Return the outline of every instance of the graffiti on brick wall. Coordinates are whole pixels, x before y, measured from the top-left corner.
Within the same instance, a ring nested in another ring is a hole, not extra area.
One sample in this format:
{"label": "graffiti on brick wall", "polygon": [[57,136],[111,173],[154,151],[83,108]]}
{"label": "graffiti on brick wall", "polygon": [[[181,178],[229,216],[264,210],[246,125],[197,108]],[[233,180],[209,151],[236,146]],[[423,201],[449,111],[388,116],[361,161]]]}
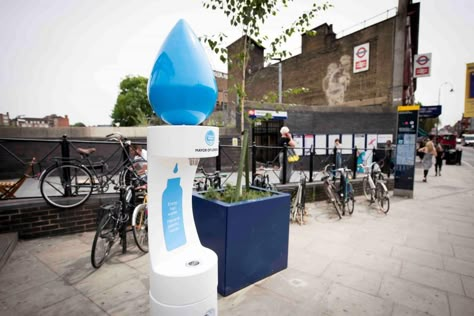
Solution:
{"label": "graffiti on brick wall", "polygon": [[338,63],[330,63],[327,68],[327,73],[322,82],[323,90],[325,93],[327,101],[329,106],[340,105],[344,103],[345,97],[345,93],[347,89],[350,84],[351,76],[351,67],[352,65],[351,56],[347,55],[343,55],[340,59]]}

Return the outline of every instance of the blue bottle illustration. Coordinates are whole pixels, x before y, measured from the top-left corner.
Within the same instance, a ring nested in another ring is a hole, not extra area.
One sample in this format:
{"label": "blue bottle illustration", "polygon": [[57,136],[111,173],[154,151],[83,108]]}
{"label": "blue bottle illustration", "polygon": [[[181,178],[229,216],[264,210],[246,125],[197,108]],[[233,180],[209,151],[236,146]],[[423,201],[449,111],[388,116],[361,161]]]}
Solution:
{"label": "blue bottle illustration", "polygon": [[[183,192],[180,183],[181,177],[169,178],[167,181],[167,186],[163,192],[162,197],[162,217],[164,234],[166,249],[169,251],[173,250],[185,244],[186,244],[186,237],[184,228],[182,204]],[[176,164],[172,172],[177,173],[178,169],[178,164]]]}

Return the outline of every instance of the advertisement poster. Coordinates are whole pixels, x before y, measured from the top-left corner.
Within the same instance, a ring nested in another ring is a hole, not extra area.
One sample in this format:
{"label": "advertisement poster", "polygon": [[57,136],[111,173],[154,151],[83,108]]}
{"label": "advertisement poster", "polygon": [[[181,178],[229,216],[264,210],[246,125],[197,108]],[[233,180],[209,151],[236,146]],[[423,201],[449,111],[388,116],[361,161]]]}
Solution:
{"label": "advertisement poster", "polygon": [[304,155],[307,156],[305,155],[309,156],[311,152],[311,148],[315,146],[314,135],[312,134],[305,134],[304,139]]}
{"label": "advertisement poster", "polygon": [[323,134],[325,135],[315,135],[315,141],[316,151],[316,155],[326,155],[327,153],[327,146],[328,148],[327,139],[327,135]]}
{"label": "advertisement poster", "polygon": [[353,135],[351,134],[343,134],[341,137],[342,154],[352,154],[353,142]]}
{"label": "advertisement poster", "polygon": [[304,155],[303,154],[303,136],[301,135],[294,135],[293,138],[296,144],[295,149],[295,153],[300,156]]}
{"label": "advertisement poster", "polygon": [[366,151],[365,150],[365,134],[355,134],[354,137],[354,147],[357,147],[358,153],[357,159],[357,163],[358,169],[357,167],[357,172],[361,173],[365,172],[363,168],[359,167],[360,164],[364,164],[365,160]]}

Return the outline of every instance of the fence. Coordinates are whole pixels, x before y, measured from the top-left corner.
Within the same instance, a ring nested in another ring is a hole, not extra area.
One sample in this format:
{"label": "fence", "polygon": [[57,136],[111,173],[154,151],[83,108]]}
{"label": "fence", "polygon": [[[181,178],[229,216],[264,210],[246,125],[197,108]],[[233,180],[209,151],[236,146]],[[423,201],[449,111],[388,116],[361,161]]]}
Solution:
{"label": "fence", "polygon": [[[18,192],[17,197],[39,197],[38,178],[41,172],[53,163],[55,158],[65,159],[80,158],[77,148],[82,146],[88,148],[95,147],[97,152],[92,155],[92,161],[103,161],[112,166],[118,163],[123,159],[120,145],[116,142],[106,141],[96,141],[72,140],[65,136],[56,140],[45,140],[18,138],[0,138],[0,179],[15,181],[22,177],[32,157],[36,157],[36,162],[28,180]],[[214,158],[205,158],[200,160],[199,166],[207,170],[217,170],[232,174],[237,172],[240,156],[240,146],[230,145],[232,139],[220,138],[219,155]],[[335,156],[332,148],[311,148],[311,150],[306,150],[299,161],[293,164],[293,170],[301,170],[309,173],[309,182],[314,182],[313,176],[315,172],[323,169],[325,165],[335,163]],[[284,154],[283,164],[287,164],[286,150],[282,147],[270,146],[258,146],[254,144],[249,147],[249,165],[251,169],[251,174],[255,175],[258,168],[262,167],[271,167],[280,168],[279,157],[280,151]],[[357,165],[358,157],[361,152],[367,152],[369,156],[379,160],[384,157],[384,149],[371,148],[371,149],[344,148],[343,152],[351,152],[351,154],[342,154],[343,165],[353,170],[353,178],[357,177]],[[135,141],[134,144],[138,144],[146,148],[146,142]],[[263,161],[263,157],[269,160]],[[317,154],[322,152],[326,154]]]}

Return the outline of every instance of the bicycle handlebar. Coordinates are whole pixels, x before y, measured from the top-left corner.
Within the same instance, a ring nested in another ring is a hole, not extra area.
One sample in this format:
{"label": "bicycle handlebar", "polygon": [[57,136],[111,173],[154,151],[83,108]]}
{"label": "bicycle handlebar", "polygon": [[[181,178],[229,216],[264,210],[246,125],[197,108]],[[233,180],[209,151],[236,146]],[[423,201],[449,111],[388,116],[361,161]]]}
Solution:
{"label": "bicycle handlebar", "polygon": [[220,175],[220,171],[215,171],[212,173],[207,173],[202,166],[198,170],[203,173],[204,176],[208,178],[211,177],[215,177]]}

